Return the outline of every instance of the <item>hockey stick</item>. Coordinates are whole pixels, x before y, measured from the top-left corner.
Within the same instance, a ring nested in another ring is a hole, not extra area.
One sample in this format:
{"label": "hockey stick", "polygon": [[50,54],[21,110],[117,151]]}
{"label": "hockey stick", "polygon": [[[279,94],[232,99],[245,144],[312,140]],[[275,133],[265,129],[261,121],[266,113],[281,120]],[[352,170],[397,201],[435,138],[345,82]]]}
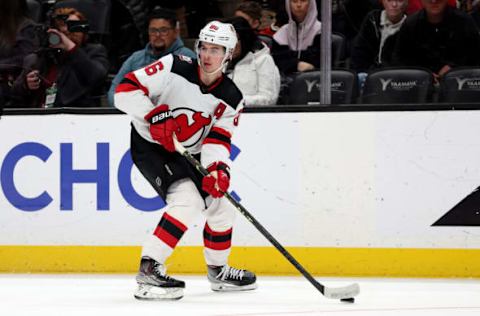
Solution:
{"label": "hockey stick", "polygon": [[[319,291],[326,297],[332,299],[338,299],[353,303],[355,296],[359,294],[359,285],[355,283],[344,287],[334,287],[336,288],[327,287],[316,281],[310,273],[285,249],[249,212],[227,192],[223,194],[247,220],[252,223],[259,232],[284,256],[308,281]],[[189,163],[196,168],[199,173],[206,177],[209,173],[201,164],[197,159],[193,157],[191,153],[187,151],[183,145],[173,136],[176,151],[186,158]]]}

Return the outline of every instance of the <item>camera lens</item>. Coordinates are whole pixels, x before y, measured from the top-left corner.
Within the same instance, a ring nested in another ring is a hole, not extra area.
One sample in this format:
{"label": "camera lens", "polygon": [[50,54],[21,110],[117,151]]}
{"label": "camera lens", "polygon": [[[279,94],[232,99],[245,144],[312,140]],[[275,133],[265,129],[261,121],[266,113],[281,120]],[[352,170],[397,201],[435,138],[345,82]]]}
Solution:
{"label": "camera lens", "polygon": [[60,36],[57,34],[53,33],[49,33],[48,40],[50,45],[56,45],[60,44],[61,40]]}

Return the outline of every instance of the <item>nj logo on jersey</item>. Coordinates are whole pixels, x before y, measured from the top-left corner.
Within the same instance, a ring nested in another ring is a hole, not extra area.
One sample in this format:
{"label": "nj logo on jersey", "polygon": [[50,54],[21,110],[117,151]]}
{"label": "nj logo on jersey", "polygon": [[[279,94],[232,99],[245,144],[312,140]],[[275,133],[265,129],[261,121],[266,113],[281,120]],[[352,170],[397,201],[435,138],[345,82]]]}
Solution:
{"label": "nj logo on jersey", "polygon": [[174,116],[176,121],[180,128],[180,132],[177,136],[178,140],[183,143],[186,148],[192,147],[199,143],[204,137],[207,129],[210,125],[212,121],[212,117],[207,115],[202,112],[197,112],[189,108],[182,107],[184,108],[177,108],[173,110]]}

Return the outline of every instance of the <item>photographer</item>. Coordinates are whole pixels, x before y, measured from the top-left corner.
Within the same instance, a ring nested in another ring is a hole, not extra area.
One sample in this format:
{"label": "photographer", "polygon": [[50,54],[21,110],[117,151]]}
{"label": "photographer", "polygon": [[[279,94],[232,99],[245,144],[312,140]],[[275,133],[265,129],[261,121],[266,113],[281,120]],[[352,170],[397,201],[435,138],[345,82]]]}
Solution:
{"label": "photographer", "polygon": [[106,48],[102,45],[87,43],[88,24],[84,14],[73,8],[56,8],[50,18],[50,29],[38,28],[39,37],[43,39],[43,48],[25,57],[23,65],[24,70],[14,85],[15,93],[23,95],[23,102],[17,107],[65,107],[69,106],[82,107],[100,106],[100,100],[92,96],[102,94],[103,84],[109,68]]}

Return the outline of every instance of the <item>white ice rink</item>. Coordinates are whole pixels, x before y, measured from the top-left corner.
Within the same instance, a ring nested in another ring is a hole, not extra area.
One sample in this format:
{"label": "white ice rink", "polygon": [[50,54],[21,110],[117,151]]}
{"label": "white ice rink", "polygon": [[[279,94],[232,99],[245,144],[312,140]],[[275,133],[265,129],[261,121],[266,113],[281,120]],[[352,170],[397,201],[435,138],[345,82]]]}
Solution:
{"label": "white ice rink", "polygon": [[134,275],[87,275],[65,274],[61,275],[15,274],[0,274],[0,316],[23,315],[27,316],[78,315],[152,316],[156,315],[175,316],[191,315],[196,316],[208,315],[221,316],[292,316],[329,315],[340,316],[377,315],[396,316],[429,315],[442,316],[480,316],[480,280],[472,280],[378,279],[369,279],[359,278],[337,279],[316,277],[327,286],[340,286],[355,282],[360,283],[361,291],[354,304],[342,303],[338,301],[326,299],[307,281],[301,277],[258,277],[259,288],[255,291],[239,293],[217,293],[210,291],[208,282],[204,276],[175,276],[186,281],[185,297],[178,301],[157,302],[135,300],[132,294],[135,287]]}

